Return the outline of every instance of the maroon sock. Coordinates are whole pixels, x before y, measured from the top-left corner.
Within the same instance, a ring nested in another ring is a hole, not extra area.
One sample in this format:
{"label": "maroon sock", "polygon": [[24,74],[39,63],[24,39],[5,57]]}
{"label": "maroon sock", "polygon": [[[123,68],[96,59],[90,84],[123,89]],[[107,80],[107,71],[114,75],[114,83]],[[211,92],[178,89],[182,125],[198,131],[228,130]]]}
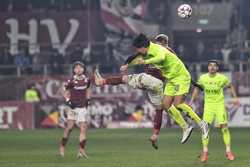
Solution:
{"label": "maroon sock", "polygon": [[79,144],[81,149],[84,149],[86,144],[86,139],[85,139],[79,142]]}
{"label": "maroon sock", "polygon": [[114,76],[106,77],[104,83],[104,84],[113,85],[117,85],[125,83],[122,81],[122,75],[119,76]]}
{"label": "maroon sock", "polygon": [[61,145],[64,146],[67,144],[68,140],[68,138],[64,138],[64,136],[61,141]]}
{"label": "maroon sock", "polygon": [[154,125],[153,134],[157,134],[158,135],[159,134],[162,122],[162,114],[163,110],[155,110]]}

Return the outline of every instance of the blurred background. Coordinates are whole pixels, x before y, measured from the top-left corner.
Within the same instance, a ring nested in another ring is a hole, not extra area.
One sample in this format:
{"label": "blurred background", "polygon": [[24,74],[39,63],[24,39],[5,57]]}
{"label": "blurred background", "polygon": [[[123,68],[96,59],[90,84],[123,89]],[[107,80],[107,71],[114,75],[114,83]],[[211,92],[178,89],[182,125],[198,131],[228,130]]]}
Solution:
{"label": "blurred background", "polygon": [[[0,129],[18,129],[51,128],[64,126],[64,105],[59,90],[63,83],[72,73],[72,62],[79,60],[86,64],[89,74],[96,64],[100,64],[101,72],[106,75],[119,73],[119,67],[132,52],[131,47],[131,41],[135,35],[142,32],[151,37],[159,33],[166,33],[170,39],[170,45],[187,65],[195,81],[198,75],[207,71],[207,59],[217,59],[221,61],[221,71],[230,77],[237,90],[240,99],[241,105],[235,108],[228,97],[227,104],[230,118],[229,125],[239,127],[250,127],[250,17],[250,0],[70,0],[0,0],[0,116]],[[142,91],[132,89],[124,85],[119,86],[98,88],[93,86],[93,102],[91,108],[91,127],[100,128],[115,128],[152,127],[153,107],[144,97]],[[193,9],[193,13],[191,19],[182,19],[177,16],[177,7],[183,3],[189,3]],[[165,114],[163,126],[173,127],[174,123]],[[202,112],[202,99],[195,106],[197,113]]]}

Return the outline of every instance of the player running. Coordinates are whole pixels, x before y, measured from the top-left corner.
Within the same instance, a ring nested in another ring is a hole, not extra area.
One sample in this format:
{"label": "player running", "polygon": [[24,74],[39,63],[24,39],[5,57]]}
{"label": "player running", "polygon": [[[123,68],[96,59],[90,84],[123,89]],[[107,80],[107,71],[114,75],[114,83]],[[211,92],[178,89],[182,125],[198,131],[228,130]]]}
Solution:
{"label": "player running", "polygon": [[[199,125],[201,129],[203,138],[207,138],[208,134],[208,127],[207,123],[203,120],[201,120],[199,116],[195,113],[191,107],[185,103],[185,96],[189,91],[190,86],[191,82],[191,77],[188,71],[185,66],[179,58],[170,50],[158,44],[151,42],[144,34],[140,34],[134,39],[133,44],[136,50],[138,58],[133,63],[133,65],[147,64],[151,64],[160,70],[162,74],[168,81],[164,89],[164,96],[162,102],[163,107],[167,112],[171,108],[169,107],[174,106],[178,109],[183,111]],[[126,70],[128,67],[128,65],[124,65],[121,69]]]}
{"label": "player running", "polygon": [[63,136],[60,145],[60,155],[64,158],[64,154],[65,146],[67,143],[71,132],[75,124],[78,124],[80,128],[79,143],[79,150],[77,156],[77,158],[82,158],[80,157],[88,158],[88,157],[85,151],[86,139],[86,135],[88,126],[89,112],[87,107],[88,107],[90,99],[90,79],[83,73],[85,73],[85,69],[84,64],[78,61],[73,64],[73,70],[74,74],[72,78],[68,80],[65,86],[65,90],[63,93],[64,99],[65,97],[65,102],[68,107],[67,114],[67,124],[64,130]]}
{"label": "player running", "polygon": [[[229,130],[227,124],[227,113],[225,108],[224,95],[224,88],[229,88],[232,95],[234,99],[234,103],[235,105],[239,105],[239,101],[236,94],[234,87],[226,76],[218,72],[219,66],[219,65],[218,61],[214,60],[210,60],[208,63],[208,73],[204,74],[199,77],[198,84],[202,86],[204,90],[204,102],[205,100],[204,107],[203,120],[205,120],[210,126],[215,119],[221,129],[225,146],[226,146],[226,156],[228,160],[233,160],[236,158],[235,157],[231,150],[231,139]],[[205,138],[207,139],[202,139],[203,150],[200,156],[200,160],[205,163],[208,159],[208,146],[209,138]],[[195,87],[190,103],[191,104],[198,98],[199,94],[199,90]]]}

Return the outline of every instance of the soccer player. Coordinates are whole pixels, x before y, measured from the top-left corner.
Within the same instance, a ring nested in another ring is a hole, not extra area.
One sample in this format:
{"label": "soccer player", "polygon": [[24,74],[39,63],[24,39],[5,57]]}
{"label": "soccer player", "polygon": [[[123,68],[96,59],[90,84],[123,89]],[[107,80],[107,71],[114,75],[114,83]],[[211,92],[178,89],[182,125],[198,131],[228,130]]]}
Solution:
{"label": "soccer player", "polygon": [[[190,86],[191,82],[191,77],[188,71],[185,66],[182,62],[177,56],[177,55],[168,49],[158,44],[151,42],[144,34],[140,34],[135,38],[133,42],[133,47],[134,45],[136,51],[140,57],[132,64],[134,65],[149,64],[153,65],[160,70],[162,74],[168,81],[164,89],[164,96],[162,102],[163,108],[167,111],[169,111],[170,107],[173,106],[178,109],[183,111],[199,125],[201,129],[203,138],[207,138],[208,134],[208,127],[207,123],[198,116],[189,105],[185,103],[185,96],[189,91]],[[128,67],[127,63],[120,68],[125,71]],[[152,136],[156,136],[153,133]]]}
{"label": "soccer player", "polygon": [[[208,63],[208,73],[204,74],[199,77],[198,84],[202,86],[204,90],[204,102],[205,100],[204,107],[203,120],[205,120],[210,126],[214,120],[215,119],[221,129],[225,146],[226,146],[226,156],[228,160],[233,160],[235,159],[234,155],[231,150],[231,139],[229,130],[227,124],[227,113],[225,108],[224,95],[224,88],[229,88],[232,95],[234,99],[234,104],[239,104],[239,101],[236,94],[235,90],[233,86],[225,75],[218,73],[219,65],[218,61],[214,60],[210,60]],[[208,148],[209,138],[205,138],[207,139],[202,139],[203,150],[200,156],[200,160],[205,163],[208,159]],[[191,105],[194,101],[194,100],[198,98],[199,94],[199,90],[195,88],[190,102]]]}
{"label": "soccer player", "polygon": [[77,156],[78,158],[85,157],[83,158],[88,158],[88,157],[85,151],[86,140],[86,136],[88,125],[89,114],[88,107],[90,99],[90,80],[85,74],[85,68],[84,64],[78,61],[73,64],[73,70],[74,74],[72,78],[68,80],[65,86],[65,90],[63,93],[65,99],[65,103],[68,107],[67,114],[67,124],[64,130],[63,136],[60,145],[60,155],[64,158],[64,154],[65,146],[67,143],[71,132],[75,124],[78,124],[80,128],[79,141],[79,150]]}
{"label": "soccer player", "polygon": [[[95,80],[97,85],[102,85],[109,84],[113,85],[122,84],[127,84],[131,87],[141,89],[147,92],[148,98],[149,96],[149,101],[153,104],[156,109],[154,120],[154,125],[153,134],[150,139],[154,148],[158,149],[157,143],[158,133],[159,135],[162,119],[162,113],[163,109],[162,105],[163,91],[163,87],[165,79],[159,70],[152,66],[146,65],[143,73],[128,75],[108,76],[110,77],[102,78],[99,73],[96,69],[95,76]],[[183,135],[181,143],[185,143],[188,139],[191,134],[193,127],[187,124],[183,118],[180,112],[173,106],[171,106],[169,111],[170,115],[177,123],[183,130]],[[168,38],[165,34],[160,34],[155,37],[156,41],[163,46],[167,47],[168,43]],[[125,61],[125,65],[130,65],[136,59],[136,55],[130,57]]]}

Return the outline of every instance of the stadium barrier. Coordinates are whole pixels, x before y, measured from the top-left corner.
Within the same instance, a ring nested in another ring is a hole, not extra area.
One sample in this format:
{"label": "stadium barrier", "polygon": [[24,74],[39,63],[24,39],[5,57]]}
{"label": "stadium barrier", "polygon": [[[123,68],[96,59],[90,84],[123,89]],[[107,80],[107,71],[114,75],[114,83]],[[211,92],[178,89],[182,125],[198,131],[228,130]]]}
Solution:
{"label": "stadium barrier", "polygon": [[35,127],[34,125],[35,117],[34,113],[35,111],[32,104],[20,101],[8,101],[4,102],[0,102],[0,129],[17,129],[21,130],[26,129],[34,129]]}
{"label": "stadium barrier", "polygon": [[[66,107],[63,102],[63,99],[60,93],[60,89],[66,79],[66,76],[32,76],[28,77],[17,77],[0,80],[0,88],[1,92],[0,99],[0,125],[1,129],[6,128],[21,129],[46,128],[63,127],[65,123],[65,116],[64,112]],[[117,86],[93,87],[93,98],[90,110],[91,121],[90,123],[92,128],[130,128],[151,127],[154,113],[154,108],[147,100],[141,90],[133,89],[125,85],[121,85]],[[241,105],[239,106],[233,106],[226,92],[227,104],[226,102],[229,118],[229,126],[246,127],[250,127],[250,77],[249,73],[226,73],[228,75],[236,86],[237,93],[239,93]],[[34,84],[40,95],[41,102],[36,103],[27,103],[22,101],[26,87],[30,83]],[[163,127],[175,127],[175,125],[172,120],[171,121],[166,113],[163,119]],[[203,103],[201,99],[193,106],[199,115],[202,115]]]}

